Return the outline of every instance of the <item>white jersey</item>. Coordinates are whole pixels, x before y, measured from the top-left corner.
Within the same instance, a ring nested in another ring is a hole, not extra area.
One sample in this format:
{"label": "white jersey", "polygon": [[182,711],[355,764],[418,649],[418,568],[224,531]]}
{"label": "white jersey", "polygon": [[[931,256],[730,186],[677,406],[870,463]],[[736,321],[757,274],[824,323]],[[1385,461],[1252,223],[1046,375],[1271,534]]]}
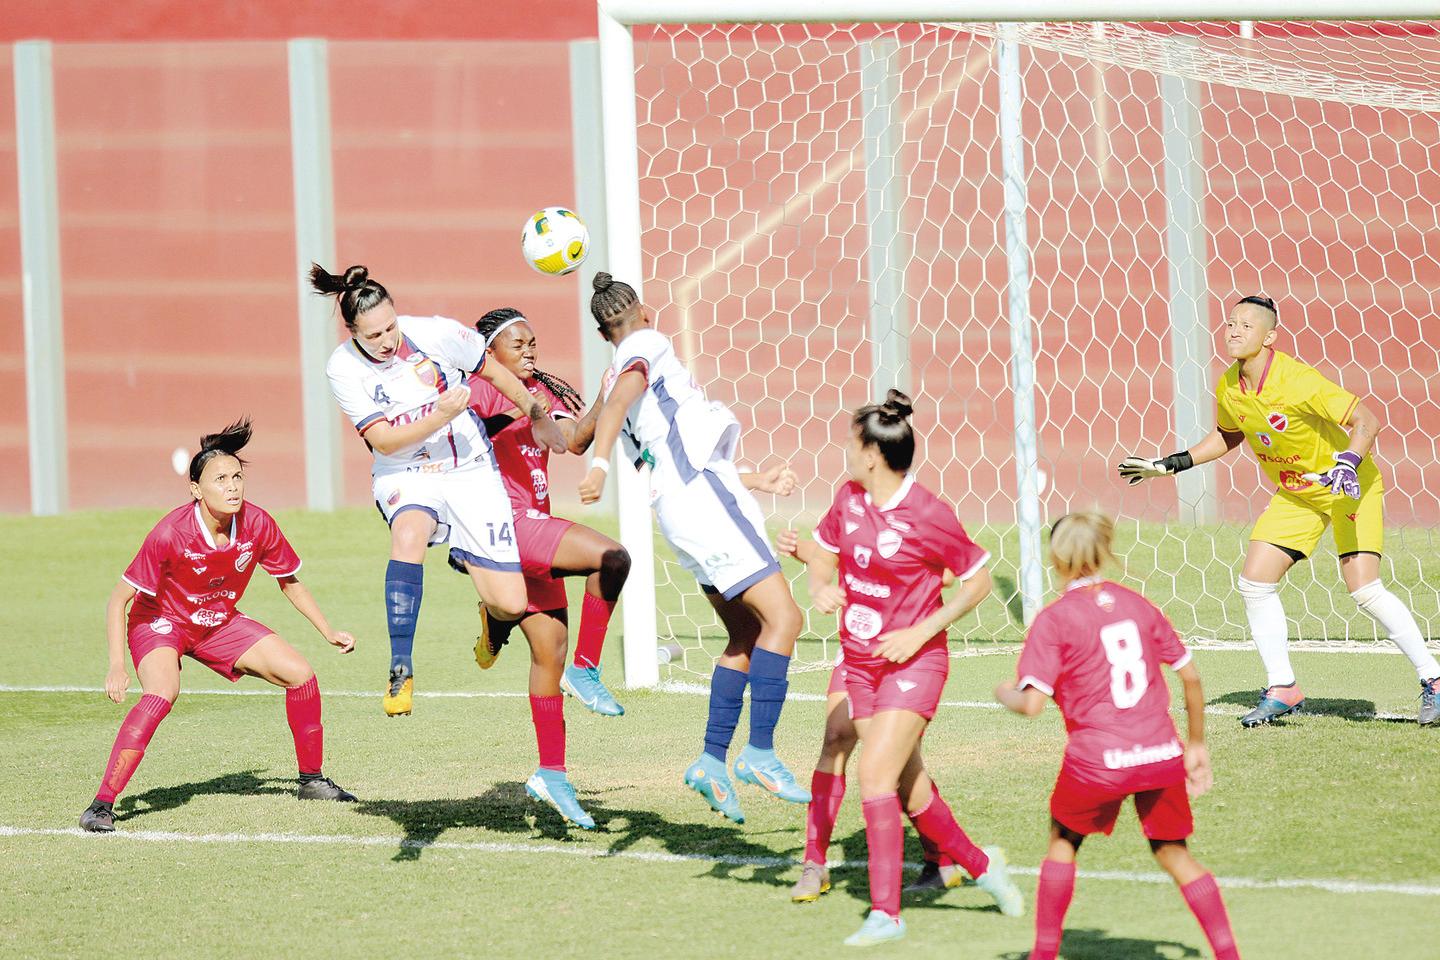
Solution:
{"label": "white jersey", "polygon": [[708,400],[675,354],[667,337],[648,327],[631,332],[618,344],[606,381],[607,397],[620,373],[637,370],[645,375],[648,389],[629,407],[621,437],[625,453],[637,466],[644,461],[650,463],[657,480],[670,474],[687,484],[714,459],[729,460],[735,455],[741,427],[725,404]]}
{"label": "white jersey", "polygon": [[[402,339],[397,354],[382,362],[373,359],[351,339],[335,348],[325,368],[334,397],[362,437],[371,426],[382,421],[400,426],[428,416],[443,391],[464,384],[467,376],[483,367],[486,355],[483,339],[474,331],[446,317],[397,317]],[[408,472],[438,473],[484,465],[490,461],[490,444],[483,429],[467,409],[413,448],[386,455],[372,450],[375,459],[372,474],[376,477]]]}

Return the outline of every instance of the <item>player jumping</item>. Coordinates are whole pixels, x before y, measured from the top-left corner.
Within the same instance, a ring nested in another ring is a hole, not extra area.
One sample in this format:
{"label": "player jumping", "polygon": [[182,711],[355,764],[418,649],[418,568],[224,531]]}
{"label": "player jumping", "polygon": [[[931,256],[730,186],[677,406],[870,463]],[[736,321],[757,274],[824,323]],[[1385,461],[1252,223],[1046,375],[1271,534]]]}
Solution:
{"label": "player jumping", "polygon": [[[1188,796],[1199,796],[1212,786],[1212,774],[1204,736],[1204,696],[1196,667],[1164,614],[1140,594],[1098,576],[1112,558],[1113,520],[1099,513],[1078,513],[1059,519],[1050,534],[1050,558],[1062,584],[1060,597],[1039,613],[1030,628],[1017,667],[1018,680],[1001,683],[994,695],[1006,708],[1026,716],[1039,715],[1048,696],[1054,698],[1063,716],[1068,737],[1063,764],[1050,801],[1052,821],[1049,850],[1040,870],[1036,901],[1036,938],[1029,960],[1055,960],[1059,951],[1064,917],[1074,892],[1076,852],[1087,834],[1111,833],[1124,800],[1131,796],[1155,859],[1174,880],[1201,925],[1217,960],[1239,960],[1226,909],[1214,878],[1192,856],[1185,841],[1194,831]],[[1162,662],[1178,672],[1183,684],[1189,726],[1187,743],[1182,746],[1169,713],[1171,694],[1160,669]]]}
{"label": "player jumping", "polygon": [[[808,803],[811,798],[773,751],[773,734],[788,690],[787,670],[803,621],[765,533],[763,516],[747,485],[760,482],[755,474],[741,475],[733,463],[741,429],[736,419],[723,404],[709,402],[676,356],[668,339],[651,326],[651,317],[631,286],[601,272],[594,277],[591,310],[603,337],[616,347],[593,440],[597,451],[609,451],[622,436],[626,455],[637,467],[650,464],[653,505],[660,530],[684,567],[694,574],[729,634],[729,644],[714,668],[703,754],[686,771],[684,782],[702,795],[712,808],[739,824],[745,820],[725,760],[739,718],[747,683],[751,693],[750,738],[734,764],[736,779],[756,785],[789,802]],[[595,503],[602,495],[610,465],[599,455],[579,488],[582,503]]]}
{"label": "player jumping", "polygon": [[1276,587],[1289,568],[1312,553],[1327,526],[1332,526],[1343,580],[1357,606],[1375,620],[1412,662],[1421,683],[1420,725],[1440,721],[1440,664],[1429,649],[1411,612],[1379,579],[1383,538],[1383,484],[1379,470],[1369,454],[1381,424],[1378,416],[1357,398],[1309,366],[1273,348],[1278,335],[1278,316],[1273,299],[1256,295],[1239,300],[1226,319],[1225,351],[1235,362],[1217,384],[1217,429],[1190,449],[1161,458],[1128,457],[1118,466],[1121,477],[1133,484],[1152,477],[1170,475],[1220,458],[1246,440],[1277,490],[1254,528],[1238,583],[1252,636],[1268,675],[1257,707],[1240,719],[1245,727],[1255,727],[1301,709],[1304,700],[1289,658],[1286,615]]}
{"label": "player jumping", "polygon": [[188,655],[233,682],[248,674],[286,689],[285,705],[299,766],[298,798],[350,802],[357,799],[322,774],[323,740],[320,693],[315,675],[306,658],[267,627],[235,610],[257,567],[274,576],[283,594],[328,642],[348,654],[355,644],[351,634],[332,630],[309,591],[295,576],[302,563],[270,514],[245,500],[244,462],[238,456],[252,435],[248,419],[204,437],[189,467],[191,501],[169,513],[150,531],[110,597],[106,613],[109,665],[105,683],[106,694],[114,703],[122,703],[130,682],[123,660],[127,644],[143,694],[119,728],[95,801],[81,814],[80,827],[93,833],[114,831],[113,805],[142,760],[150,740],[179,694],[181,657]]}

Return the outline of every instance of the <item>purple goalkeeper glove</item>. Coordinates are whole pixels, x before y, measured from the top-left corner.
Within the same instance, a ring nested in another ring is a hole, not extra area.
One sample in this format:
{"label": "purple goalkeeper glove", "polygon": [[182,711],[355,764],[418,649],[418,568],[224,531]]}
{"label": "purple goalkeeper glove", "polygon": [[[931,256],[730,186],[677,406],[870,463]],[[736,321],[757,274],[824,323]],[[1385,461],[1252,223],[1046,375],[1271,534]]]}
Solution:
{"label": "purple goalkeeper glove", "polygon": [[1333,453],[1336,465],[1324,473],[1305,473],[1304,479],[1327,486],[1334,495],[1343,495],[1351,499],[1358,500],[1362,494],[1358,478],[1358,468],[1362,460],[1362,456],[1351,451]]}

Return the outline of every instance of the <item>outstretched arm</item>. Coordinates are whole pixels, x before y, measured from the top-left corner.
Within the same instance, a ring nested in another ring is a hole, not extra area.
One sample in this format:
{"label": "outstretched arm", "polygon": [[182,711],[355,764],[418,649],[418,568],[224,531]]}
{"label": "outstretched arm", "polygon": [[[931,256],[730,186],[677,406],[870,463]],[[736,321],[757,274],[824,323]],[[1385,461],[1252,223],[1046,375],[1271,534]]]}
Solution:
{"label": "outstretched arm", "polygon": [[592,460],[592,467],[582,482],[579,490],[582,503],[589,504],[597,502],[602,496],[610,466],[605,456],[615,445],[630,407],[644,392],[647,386],[646,377],[641,371],[632,369],[624,372],[617,379],[610,394],[598,416],[593,438],[594,447],[600,454]]}
{"label": "outstretched arm", "polygon": [[333,631],[312,595],[304,585],[294,575],[277,578],[277,584],[286,598],[315,628],[330,644],[339,648],[342,654],[353,651],[355,641],[352,635],[344,631]]}
{"label": "outstretched arm", "polygon": [[1237,447],[1243,440],[1243,433],[1226,431],[1217,428],[1188,450],[1162,457],[1127,456],[1118,467],[1119,475],[1132,485],[1153,477],[1173,475],[1195,466],[1219,459]]}
{"label": "outstretched arm", "polygon": [[591,446],[594,439],[600,412],[603,406],[603,393],[598,395],[590,407],[580,419],[571,423],[567,436],[569,443],[569,452],[578,455],[585,453]]}
{"label": "outstretched arm", "polygon": [[1003,682],[997,686],[994,692],[995,699],[1008,710],[1027,717],[1034,717],[1043,711],[1047,695],[1034,687],[1028,686],[1023,690],[1018,689],[1014,679]]}
{"label": "outstretched arm", "polygon": [[756,490],[781,496],[788,496],[793,493],[798,481],[798,476],[786,463],[760,472],[741,473],[740,478],[743,486],[750,490]]}

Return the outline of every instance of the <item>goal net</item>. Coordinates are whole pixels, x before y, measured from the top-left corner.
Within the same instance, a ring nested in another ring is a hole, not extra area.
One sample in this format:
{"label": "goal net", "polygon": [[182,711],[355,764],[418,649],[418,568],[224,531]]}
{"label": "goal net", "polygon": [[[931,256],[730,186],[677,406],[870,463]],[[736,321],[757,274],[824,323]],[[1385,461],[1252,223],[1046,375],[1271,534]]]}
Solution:
{"label": "goal net", "polygon": [[[1432,23],[1263,24],[1247,38],[1232,23],[1114,24],[693,25],[634,28],[643,296],[699,382],[743,422],[742,465],[791,464],[801,482],[792,498],[761,497],[773,527],[809,530],[846,476],[843,448],[851,410],[897,385],[915,396],[919,480],[954,505],[974,537],[991,552],[998,594],[951,631],[957,653],[1014,650],[1026,613],[1047,598],[1040,526],[1069,509],[1099,507],[1118,516],[1124,577],[1157,601],[1192,642],[1249,643],[1235,584],[1249,529],[1272,493],[1247,448],[1180,478],[1123,487],[1114,467],[1126,453],[1166,453],[1189,446],[1214,426],[1213,384],[1225,366],[1217,333],[1233,300],[1262,290],[1280,304],[1279,347],[1360,395],[1386,423],[1374,454],[1387,481],[1384,576],[1431,637],[1440,626],[1437,451],[1440,288],[1440,37]],[[1293,640],[1377,646],[1376,628],[1346,595],[1328,533],[1312,559],[1295,567],[1282,588]],[[654,570],[659,637],[671,676],[708,672],[725,634],[692,580],[657,540]],[[795,665],[819,668],[835,658],[835,619],[810,613]],[[803,609],[807,603],[798,565],[786,563]]]}

